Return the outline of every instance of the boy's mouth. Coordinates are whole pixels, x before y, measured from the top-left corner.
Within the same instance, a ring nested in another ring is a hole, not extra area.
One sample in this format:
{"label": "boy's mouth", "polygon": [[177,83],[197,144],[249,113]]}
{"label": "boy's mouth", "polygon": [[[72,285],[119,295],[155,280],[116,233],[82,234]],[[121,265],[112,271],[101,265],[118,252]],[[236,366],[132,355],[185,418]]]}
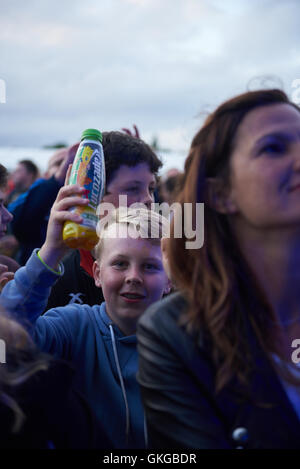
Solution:
{"label": "boy's mouth", "polygon": [[123,297],[125,301],[130,302],[135,302],[143,300],[145,297],[145,295],[135,292],[124,292],[119,295]]}

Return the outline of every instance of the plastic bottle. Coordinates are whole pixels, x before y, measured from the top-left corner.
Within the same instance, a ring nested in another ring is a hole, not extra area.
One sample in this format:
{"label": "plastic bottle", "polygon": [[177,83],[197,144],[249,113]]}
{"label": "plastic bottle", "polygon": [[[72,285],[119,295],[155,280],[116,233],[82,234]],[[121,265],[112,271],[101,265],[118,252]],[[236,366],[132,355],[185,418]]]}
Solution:
{"label": "plastic bottle", "polygon": [[104,194],[105,182],[105,164],[102,143],[102,136],[101,132],[95,129],[87,129],[82,133],[82,137],[73,164],[68,184],[78,184],[85,187],[86,191],[83,196],[88,198],[90,202],[87,206],[81,206],[75,207],[70,210],[82,216],[83,222],[80,224],[70,221],[66,221],[63,228],[63,239],[69,247],[90,250],[96,245],[99,239],[96,233],[96,227],[99,219],[96,213],[99,204]]}

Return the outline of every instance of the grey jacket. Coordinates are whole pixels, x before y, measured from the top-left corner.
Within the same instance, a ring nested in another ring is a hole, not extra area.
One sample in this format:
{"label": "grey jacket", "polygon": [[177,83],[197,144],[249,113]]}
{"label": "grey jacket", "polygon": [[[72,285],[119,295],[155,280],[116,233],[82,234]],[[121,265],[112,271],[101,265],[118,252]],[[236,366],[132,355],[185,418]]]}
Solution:
{"label": "grey jacket", "polygon": [[[267,357],[256,340],[253,330],[249,329],[249,344],[256,366],[251,376],[247,397],[237,393],[237,387],[234,381],[227,386],[216,396],[214,389],[215,371],[207,344],[201,339],[190,336],[183,327],[178,325],[178,318],[188,305],[180,294],[176,293],[149,308],[139,321],[137,336],[138,340],[139,364],[138,380],[141,386],[143,403],[145,408],[150,446],[154,448],[232,449],[237,448],[300,448],[300,421]],[[260,406],[261,402],[269,405]]]}

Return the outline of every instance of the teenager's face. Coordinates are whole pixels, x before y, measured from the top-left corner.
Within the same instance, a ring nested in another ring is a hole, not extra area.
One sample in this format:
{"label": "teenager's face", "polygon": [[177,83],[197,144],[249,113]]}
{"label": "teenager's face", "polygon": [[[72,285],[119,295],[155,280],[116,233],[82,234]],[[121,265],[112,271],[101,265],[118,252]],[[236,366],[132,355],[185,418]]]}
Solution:
{"label": "teenager's face", "polygon": [[[94,263],[94,277],[96,285],[102,288],[106,304],[107,313],[115,324],[127,335],[135,333],[136,329],[136,322],[150,304],[162,298],[163,294],[169,292],[170,288],[169,282],[163,267],[161,249],[159,245],[152,244],[149,240],[141,238],[135,239],[128,237],[122,238],[122,234],[119,238],[105,238],[101,255],[101,259]],[[119,225],[118,227],[126,237],[128,227]]]}
{"label": "teenager's face", "polygon": [[1,189],[0,191],[0,238],[1,238],[5,235],[7,228],[7,226],[9,223],[13,218],[12,214],[7,210],[3,203],[4,199],[4,193]]}
{"label": "teenager's face", "polygon": [[266,229],[297,224],[299,227],[300,217],[300,112],[288,104],[273,104],[275,105],[264,106],[251,111],[243,120],[237,132],[236,144],[230,160],[231,171],[230,192],[229,196],[231,211],[237,221],[257,229]]}
{"label": "teenager's face", "polygon": [[125,165],[120,166],[115,173],[113,178],[107,186],[106,191],[106,195],[103,197],[102,202],[107,202],[113,204],[116,209],[119,205],[119,195],[127,195],[127,207],[134,203],[142,203],[150,208],[152,202],[154,202],[154,192],[156,185],[155,175],[151,172],[147,163],[141,163],[132,167]]}

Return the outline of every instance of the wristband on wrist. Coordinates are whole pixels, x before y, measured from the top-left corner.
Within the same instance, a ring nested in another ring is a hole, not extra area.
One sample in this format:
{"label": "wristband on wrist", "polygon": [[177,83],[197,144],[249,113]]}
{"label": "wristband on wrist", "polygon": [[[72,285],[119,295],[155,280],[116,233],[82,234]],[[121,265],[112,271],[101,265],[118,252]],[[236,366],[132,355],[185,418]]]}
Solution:
{"label": "wristband on wrist", "polygon": [[52,268],[48,265],[46,263],[41,257],[40,255],[40,251],[37,251],[37,256],[44,266],[53,273],[60,276],[62,275],[61,266],[59,266],[59,270],[58,271]]}

